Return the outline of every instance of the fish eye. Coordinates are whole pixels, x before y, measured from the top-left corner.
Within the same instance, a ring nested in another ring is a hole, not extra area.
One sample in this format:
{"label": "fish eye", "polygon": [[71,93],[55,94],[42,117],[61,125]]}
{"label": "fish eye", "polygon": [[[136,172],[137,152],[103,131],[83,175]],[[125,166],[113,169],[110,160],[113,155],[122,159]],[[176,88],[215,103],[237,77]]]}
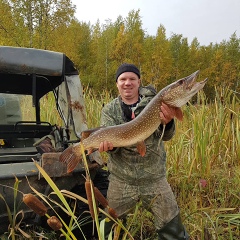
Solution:
{"label": "fish eye", "polygon": [[179,85],[182,85],[184,81],[182,79],[178,81]]}

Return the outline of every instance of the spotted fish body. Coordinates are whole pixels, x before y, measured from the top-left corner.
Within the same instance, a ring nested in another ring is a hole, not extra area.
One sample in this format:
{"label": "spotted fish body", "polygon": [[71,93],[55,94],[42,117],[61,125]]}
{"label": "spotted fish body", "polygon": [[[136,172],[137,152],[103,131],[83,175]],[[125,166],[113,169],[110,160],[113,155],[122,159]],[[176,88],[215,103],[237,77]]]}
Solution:
{"label": "spotted fish body", "polygon": [[[148,104],[143,110],[136,118],[129,122],[119,125],[100,128],[93,132],[87,137],[81,141],[84,148],[86,150],[98,149],[101,142],[106,141],[113,143],[113,147],[124,147],[140,143],[144,141],[147,138],[158,128],[161,123],[160,114],[160,107],[162,103],[175,107],[181,107],[189,101],[197,92],[203,88],[207,80],[207,79],[201,82],[197,82],[195,81],[199,72],[198,70],[189,76],[176,81],[162,89]],[[60,161],[67,163],[68,172],[71,172],[82,159],[81,152],[81,147],[80,143],[78,143],[68,148],[62,153],[60,157]]]}

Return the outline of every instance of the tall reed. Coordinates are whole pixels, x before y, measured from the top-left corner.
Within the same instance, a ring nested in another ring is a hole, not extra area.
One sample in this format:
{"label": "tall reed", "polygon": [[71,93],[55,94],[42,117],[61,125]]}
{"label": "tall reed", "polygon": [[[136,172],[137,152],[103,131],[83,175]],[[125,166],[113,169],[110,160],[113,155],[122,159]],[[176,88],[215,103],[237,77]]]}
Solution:
{"label": "tall reed", "polygon": [[198,99],[198,103],[194,105],[189,104],[188,106],[183,107],[184,115],[184,119],[183,123],[177,121],[177,132],[175,137],[167,145],[168,155],[169,161],[175,170],[179,171],[179,164],[181,164],[183,168],[189,168],[188,176],[190,177],[193,172],[197,172],[203,175],[209,175],[212,168],[217,166],[226,169],[230,166],[239,165],[239,158],[240,160],[239,149],[240,144],[239,137],[239,127],[240,117],[238,111],[240,104],[239,98],[230,91],[220,93],[216,90],[216,97],[214,102],[209,104],[207,102],[206,96],[202,93],[199,94]]}
{"label": "tall reed", "polygon": [[[56,104],[55,99],[52,92],[50,92],[44,96],[40,99],[40,110],[41,108],[40,117],[41,121],[47,121],[53,124],[61,125],[62,121],[56,107]],[[24,96],[21,98],[21,102],[22,120],[25,121],[34,121],[36,120],[36,116],[35,109],[33,106],[32,97],[30,96]]]}
{"label": "tall reed", "polygon": [[[202,91],[199,93],[195,105],[190,103],[182,108],[184,114],[184,118],[183,122],[176,121],[176,134],[173,139],[165,143],[167,154],[167,160],[168,178],[177,197],[177,200],[181,209],[181,213],[187,227],[194,239],[199,238],[203,239],[208,234],[218,239],[227,239],[228,235],[228,231],[224,232],[224,223],[221,227],[215,223],[219,215],[225,213],[235,214],[240,204],[239,190],[240,174],[240,113],[239,115],[240,103],[239,96],[228,89],[216,89],[216,96],[214,101],[209,103],[207,98]],[[106,92],[102,93],[96,98],[93,91],[89,90],[85,95],[88,117],[88,123],[90,127],[96,127],[100,125],[100,117],[103,104],[108,102],[113,98]]]}
{"label": "tall reed", "polygon": [[183,107],[184,117],[183,122],[176,122],[177,126],[177,131],[175,137],[170,141],[165,143],[168,159],[167,158],[168,167],[169,181],[173,187],[183,214],[186,219],[188,227],[193,235],[203,237],[207,230],[216,237],[220,237],[219,229],[223,231],[224,227],[220,228],[219,226],[215,229],[213,227],[218,216],[224,212],[235,214],[240,204],[239,190],[240,174],[240,143],[239,139],[240,129],[239,130],[240,118],[239,112],[240,106],[240,101],[238,96],[229,89],[216,89],[216,97],[213,103],[208,103],[207,98],[202,92],[198,94],[198,102]]}
{"label": "tall reed", "polygon": [[91,128],[92,128],[100,126],[100,125],[101,109],[102,111],[103,106],[110,102],[113,98],[109,92],[107,91],[101,92],[95,92],[91,89],[90,88],[86,88],[84,92],[85,102],[87,115],[88,123],[88,127]]}
{"label": "tall reed", "polygon": [[[238,95],[228,89],[222,89],[216,88],[216,96],[213,102],[209,103],[207,98],[203,92],[199,93],[196,104],[190,103],[182,108],[184,114],[184,118],[183,122],[176,121],[176,133],[175,137],[165,144],[167,155],[167,159],[168,179],[175,193],[181,212],[184,223],[193,239],[206,239],[211,238],[220,240],[225,239],[236,239],[239,234],[239,218],[240,194],[239,190],[240,174],[240,116],[239,112],[240,106],[240,100]],[[87,88],[85,91],[85,101],[87,112],[88,128],[98,127],[100,123],[101,108],[107,103],[113,98],[107,91],[102,93],[96,93],[91,89]],[[48,114],[45,118],[52,118]]]}

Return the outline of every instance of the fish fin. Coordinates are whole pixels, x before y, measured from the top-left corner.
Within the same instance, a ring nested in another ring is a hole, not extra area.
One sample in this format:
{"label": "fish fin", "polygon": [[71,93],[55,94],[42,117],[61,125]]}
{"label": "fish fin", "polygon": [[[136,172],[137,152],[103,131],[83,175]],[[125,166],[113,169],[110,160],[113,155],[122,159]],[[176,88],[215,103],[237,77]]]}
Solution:
{"label": "fish fin", "polygon": [[88,138],[92,133],[97,131],[102,128],[104,127],[98,127],[96,128],[88,129],[81,132],[81,141],[84,139]]}
{"label": "fish fin", "polygon": [[137,145],[137,149],[139,153],[142,157],[146,154],[146,146],[144,142],[145,141],[140,141],[142,142],[138,142]]}
{"label": "fish fin", "polygon": [[72,158],[71,161],[67,162],[67,173],[71,173],[77,166],[82,160],[82,158],[79,162],[79,158]]}
{"label": "fish fin", "polygon": [[59,158],[59,161],[64,163],[67,164],[67,173],[69,173],[73,171],[76,167],[82,160],[82,156],[77,154],[74,148],[74,146],[71,146],[69,147],[63,151]]}
{"label": "fish fin", "polygon": [[183,113],[181,109],[177,109],[175,112],[175,117],[180,121],[184,120],[183,119]]}
{"label": "fish fin", "polygon": [[94,148],[89,148],[87,151],[87,155],[89,155],[96,151],[97,150],[99,150]]}

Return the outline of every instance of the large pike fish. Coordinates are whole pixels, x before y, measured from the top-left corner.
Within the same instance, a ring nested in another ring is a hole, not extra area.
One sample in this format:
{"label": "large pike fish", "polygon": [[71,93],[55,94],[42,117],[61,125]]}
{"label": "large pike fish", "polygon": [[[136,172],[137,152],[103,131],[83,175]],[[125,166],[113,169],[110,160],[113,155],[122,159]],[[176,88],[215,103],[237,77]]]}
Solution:
{"label": "large pike fish", "polygon": [[[148,104],[138,116],[131,121],[120,125],[104,127],[86,131],[87,134],[83,134],[84,138],[81,139],[81,142],[74,145],[64,150],[60,157],[60,161],[67,164],[67,171],[70,172],[74,170],[78,163],[82,161],[81,144],[88,153],[92,152],[94,149],[98,149],[101,142],[105,141],[105,140],[112,143],[114,147],[123,147],[136,144],[140,146],[144,143],[144,140],[150,136],[159,126],[161,123],[160,114],[160,107],[162,103],[175,107],[181,107],[187,103],[197,92],[203,88],[207,80],[207,79],[200,82],[196,82],[196,79],[199,72],[198,70],[189,76],[176,81],[162,89]],[[145,154],[144,149],[142,153],[139,146],[138,150],[142,156]]]}

